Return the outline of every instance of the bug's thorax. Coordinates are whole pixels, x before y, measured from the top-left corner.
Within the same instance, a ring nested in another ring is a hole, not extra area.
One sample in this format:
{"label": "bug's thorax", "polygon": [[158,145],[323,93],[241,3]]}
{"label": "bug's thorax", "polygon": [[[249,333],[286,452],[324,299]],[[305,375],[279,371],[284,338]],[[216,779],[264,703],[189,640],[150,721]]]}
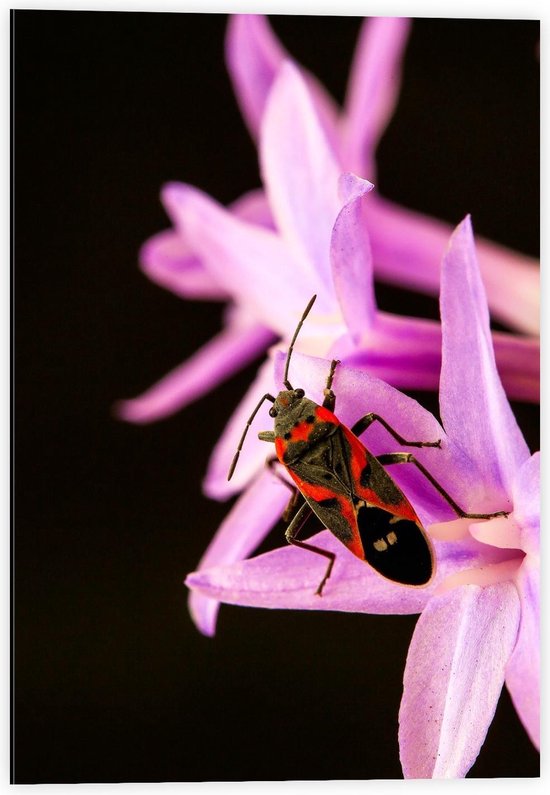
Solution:
{"label": "bug's thorax", "polygon": [[270,413],[275,419],[274,427],[276,452],[281,462],[288,466],[314,445],[333,433],[340,424],[334,415],[327,409],[304,396],[303,389],[281,391],[277,397]]}

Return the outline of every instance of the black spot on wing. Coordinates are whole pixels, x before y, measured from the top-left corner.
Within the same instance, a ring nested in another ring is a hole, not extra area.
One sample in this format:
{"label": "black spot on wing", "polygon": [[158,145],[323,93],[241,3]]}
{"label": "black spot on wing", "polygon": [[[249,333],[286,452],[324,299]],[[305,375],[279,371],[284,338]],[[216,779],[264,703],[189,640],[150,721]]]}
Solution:
{"label": "black spot on wing", "polygon": [[316,502],[316,504],[321,507],[330,509],[338,507],[339,503],[338,498],[327,498]]}
{"label": "black spot on wing", "polygon": [[363,487],[368,487],[371,475],[371,467],[369,462],[367,460],[367,463],[361,472],[360,477],[360,485]]}
{"label": "black spot on wing", "polygon": [[430,581],[433,571],[433,562],[430,548],[422,532],[416,523],[408,520],[401,520],[391,523],[392,514],[378,507],[361,507],[358,512],[358,526],[366,561],[383,576],[395,582],[413,586],[422,586]]}

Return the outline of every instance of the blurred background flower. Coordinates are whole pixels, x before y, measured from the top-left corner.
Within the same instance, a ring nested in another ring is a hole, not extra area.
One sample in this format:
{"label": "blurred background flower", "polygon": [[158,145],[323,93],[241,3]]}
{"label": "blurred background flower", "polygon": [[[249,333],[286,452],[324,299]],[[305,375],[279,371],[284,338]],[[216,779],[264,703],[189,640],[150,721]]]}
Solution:
{"label": "blurred background flower", "polygon": [[[314,288],[326,318],[323,339],[318,331],[300,340],[301,349],[343,356],[353,348],[364,354],[355,361],[393,384],[407,388],[437,388],[439,332],[434,323],[397,322],[390,317],[375,318],[371,275],[437,295],[441,258],[452,228],[383,200],[374,194],[336,218],[345,198],[336,196],[339,175],[350,170],[371,181],[376,179],[375,149],[397,102],[402,61],[411,21],[403,18],[372,18],[362,23],[342,112],[313,75],[295,67],[262,15],[238,15],[230,18],[226,40],[227,64],[245,120],[257,144],[264,189],[244,196],[227,211],[187,184],[165,186],[162,201],[175,226],[148,240],[141,253],[143,268],[153,280],[185,297],[230,299],[232,306],[226,329],[190,359],[137,399],[121,403],[118,409],[121,418],[140,423],[162,418],[190,402],[251,360],[278,337],[287,338],[293,322]],[[538,264],[533,260],[481,239],[479,247],[494,316],[533,334],[538,331]],[[537,341],[496,335],[496,350],[502,376],[511,397],[538,401],[539,350]],[[351,267],[352,253],[341,242],[352,235],[360,258],[352,265],[360,279],[351,302],[341,288],[341,272]],[[212,471],[205,484],[209,496],[221,496],[230,489],[214,485]],[[253,394],[272,387],[264,368],[252,390]],[[344,320],[351,334],[348,345],[333,346],[345,333]],[[250,399],[244,400],[239,417],[252,408]],[[235,445],[235,438],[220,441],[220,448]],[[332,230],[332,256],[328,257]]]}

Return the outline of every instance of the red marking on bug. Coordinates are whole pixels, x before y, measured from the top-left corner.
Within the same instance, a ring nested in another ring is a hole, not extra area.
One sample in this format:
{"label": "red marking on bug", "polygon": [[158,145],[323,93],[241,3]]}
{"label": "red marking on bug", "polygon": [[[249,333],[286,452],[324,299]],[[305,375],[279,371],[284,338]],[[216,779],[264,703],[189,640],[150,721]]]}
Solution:
{"label": "red marking on bug", "polygon": [[284,454],[287,447],[287,443],[280,437],[276,437],[275,442],[275,448],[277,456],[284,465]]}
{"label": "red marking on bug", "polygon": [[311,430],[312,426],[306,422],[302,422],[293,428],[291,432],[291,437],[290,441],[294,442],[301,441],[307,441],[309,437]]}
{"label": "red marking on bug", "polygon": [[329,422],[338,425],[341,423],[336,416],[328,409],[322,406],[318,406],[316,409],[316,415],[319,420],[325,422]]}
{"label": "red marking on bug", "polygon": [[364,550],[357,527],[357,518],[352,502],[345,497],[339,495],[338,498],[339,508],[340,512],[347,522],[350,528],[354,532],[352,537],[348,542],[343,542],[348,549],[354,554],[361,559],[365,560],[365,554]]}
{"label": "red marking on bug", "polygon": [[412,506],[403,494],[403,500],[398,504],[391,504],[387,503],[374,491],[361,485],[360,481],[362,472],[367,465],[368,461],[366,449],[360,440],[354,435],[350,429],[343,425],[342,429],[351,448],[350,462],[352,479],[357,496],[364,500],[370,504],[381,508],[391,513],[400,518],[407,519],[414,522],[420,522]]}
{"label": "red marking on bug", "polygon": [[333,499],[335,496],[333,490],[328,487],[312,484],[300,478],[292,469],[288,468],[289,473],[297,485],[301,492],[317,502],[321,502],[324,500]]}
{"label": "red marking on bug", "polygon": [[353,536],[345,545],[350,551],[358,557],[364,560],[365,556],[363,546],[359,534],[356,529],[357,520],[355,511],[352,503],[346,496],[337,494],[328,486],[315,485],[308,482],[299,477],[291,468],[287,468],[287,470],[303,495],[316,503],[321,503],[327,500],[336,500],[338,505],[337,509],[344,518],[353,532]]}

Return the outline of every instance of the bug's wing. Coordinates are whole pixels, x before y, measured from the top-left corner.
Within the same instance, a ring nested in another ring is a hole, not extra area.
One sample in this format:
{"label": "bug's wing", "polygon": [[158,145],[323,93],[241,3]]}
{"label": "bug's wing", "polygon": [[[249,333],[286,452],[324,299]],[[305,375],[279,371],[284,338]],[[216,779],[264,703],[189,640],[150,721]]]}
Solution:
{"label": "bug's wing", "polygon": [[357,513],[352,473],[350,469],[350,446],[340,426],[323,443],[312,445],[304,451],[303,455],[289,467],[289,471],[301,492],[322,523],[346,546],[360,558],[364,559],[363,547],[358,530]]}
{"label": "bug's wing", "polygon": [[385,509],[361,503],[357,504],[343,495],[335,495],[318,501],[305,493],[305,498],[322,523],[355,555],[369,564],[381,575],[394,582],[411,586],[423,586],[431,582],[435,569],[435,560],[431,544],[423,530],[417,522],[397,517]]}
{"label": "bug's wing", "polygon": [[435,567],[432,547],[410,503],[385,470],[348,429],[341,426],[324,445],[312,449],[295,465],[291,473],[307,501],[322,523],[354,554],[371,565],[378,573],[392,581],[412,586],[424,586],[432,579]]}
{"label": "bug's wing", "polygon": [[317,493],[322,494],[326,492],[344,495],[351,499],[354,495],[353,476],[350,467],[350,457],[351,451],[349,443],[343,432],[342,425],[333,428],[330,435],[313,444],[305,445],[299,457],[288,466],[289,472],[305,495]]}
{"label": "bug's wing", "polygon": [[372,506],[363,506],[358,508],[357,519],[357,526],[363,549],[365,559],[377,572],[391,581],[412,586],[423,586],[429,583],[433,576],[435,566],[432,548],[421,526],[416,522],[396,517],[384,509]]}

